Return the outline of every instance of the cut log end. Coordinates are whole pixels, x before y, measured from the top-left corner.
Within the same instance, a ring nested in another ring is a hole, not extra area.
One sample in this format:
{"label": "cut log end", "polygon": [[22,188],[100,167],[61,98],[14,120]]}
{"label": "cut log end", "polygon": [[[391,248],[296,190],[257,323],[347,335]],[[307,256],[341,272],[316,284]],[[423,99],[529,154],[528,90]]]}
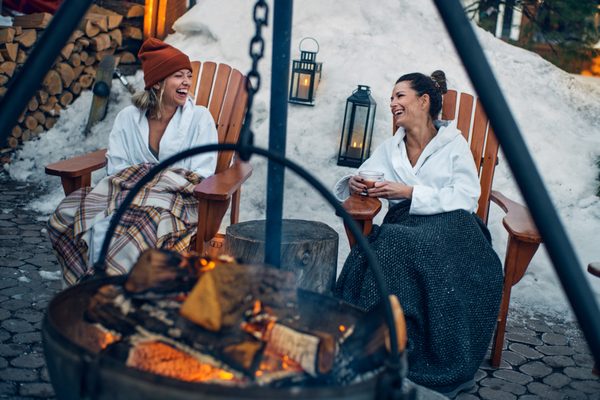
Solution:
{"label": "cut log end", "polygon": [[21,34],[15,37],[15,41],[19,43],[22,47],[28,48],[32,47],[35,43],[37,39],[37,31],[34,29],[23,29]]}

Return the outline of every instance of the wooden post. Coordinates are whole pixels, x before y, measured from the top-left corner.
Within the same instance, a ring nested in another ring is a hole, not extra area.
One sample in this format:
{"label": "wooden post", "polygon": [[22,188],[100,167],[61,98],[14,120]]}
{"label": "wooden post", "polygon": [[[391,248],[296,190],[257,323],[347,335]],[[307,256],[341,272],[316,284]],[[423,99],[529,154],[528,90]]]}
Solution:
{"label": "wooden post", "polygon": [[[292,270],[298,274],[298,287],[321,293],[330,292],[334,286],[337,266],[338,244],[338,235],[332,228],[321,222],[301,220],[284,219],[282,227],[281,254],[281,267],[286,270]],[[256,220],[244,222],[227,227],[224,253],[240,259],[245,263],[262,263],[264,259],[265,237],[265,220]]]}
{"label": "wooden post", "polygon": [[145,0],[144,31],[144,40],[150,37],[155,37],[162,40],[170,33],[172,33],[172,24],[187,11],[187,4],[185,0]]}
{"label": "wooden post", "polygon": [[144,30],[144,40],[156,36],[156,28],[158,12],[159,4],[159,0],[145,0],[144,25],[143,32]]}

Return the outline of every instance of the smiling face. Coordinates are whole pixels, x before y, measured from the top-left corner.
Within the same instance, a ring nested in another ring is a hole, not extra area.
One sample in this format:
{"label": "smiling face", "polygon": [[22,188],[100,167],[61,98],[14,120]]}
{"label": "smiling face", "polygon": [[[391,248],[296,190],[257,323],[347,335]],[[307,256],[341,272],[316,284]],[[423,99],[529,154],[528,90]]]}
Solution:
{"label": "smiling face", "polygon": [[419,97],[416,91],[412,89],[410,81],[402,81],[395,84],[390,101],[390,107],[396,128],[401,127],[409,127],[419,123],[426,122],[429,117],[429,96],[425,94]]}
{"label": "smiling face", "polygon": [[[192,72],[187,69],[182,69],[177,71],[165,78],[163,85],[164,85],[162,99],[163,106],[171,106],[175,107],[184,105],[192,82]],[[159,88],[161,85],[157,84]]]}

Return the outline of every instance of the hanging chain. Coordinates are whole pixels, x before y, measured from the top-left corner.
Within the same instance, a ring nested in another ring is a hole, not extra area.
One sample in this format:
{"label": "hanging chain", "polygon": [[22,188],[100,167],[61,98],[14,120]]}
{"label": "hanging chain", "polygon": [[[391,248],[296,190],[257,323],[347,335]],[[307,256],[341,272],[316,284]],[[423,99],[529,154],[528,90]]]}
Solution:
{"label": "hanging chain", "polygon": [[[250,42],[249,53],[252,60],[251,70],[248,72],[246,80],[246,87],[248,94],[246,114],[239,141],[240,145],[252,145],[254,135],[250,127],[252,120],[252,108],[255,94],[260,90],[261,77],[258,71],[258,64],[260,60],[264,55],[265,42],[262,36],[262,28],[268,25],[268,6],[265,0],[257,0],[254,8],[253,17],[255,24],[255,33]],[[251,155],[241,152],[239,157],[244,161],[248,161]]]}

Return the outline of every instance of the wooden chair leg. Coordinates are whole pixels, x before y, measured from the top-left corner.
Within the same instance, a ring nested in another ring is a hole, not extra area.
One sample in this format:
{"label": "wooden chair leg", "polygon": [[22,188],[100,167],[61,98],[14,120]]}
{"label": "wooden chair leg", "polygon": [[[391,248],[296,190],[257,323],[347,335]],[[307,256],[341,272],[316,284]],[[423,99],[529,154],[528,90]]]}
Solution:
{"label": "wooden chair leg", "polygon": [[239,223],[240,197],[241,199],[241,188],[240,188],[233,194],[232,199],[230,214],[230,223],[231,225]]}
{"label": "wooden chair leg", "polygon": [[198,221],[196,237],[195,244],[195,251],[200,255],[204,255],[205,247],[205,242],[204,238],[207,228],[208,208],[208,201],[200,200],[198,207]]}
{"label": "wooden chair leg", "polygon": [[510,301],[511,287],[521,280],[530,262],[539,246],[539,243],[530,243],[521,241],[511,236],[509,236],[505,261],[505,269],[501,303],[499,313],[497,319],[497,324],[494,336],[492,350],[491,365],[495,367],[499,367],[501,360],[508,312]]}
{"label": "wooden chair leg", "polygon": [[[356,220],[354,221],[358,224],[362,231],[363,235],[367,236],[371,231],[373,226],[373,221],[371,220]],[[344,223],[345,230],[348,238],[350,248],[352,248],[356,243],[356,239],[350,230],[346,223]]]}
{"label": "wooden chair leg", "polygon": [[91,186],[91,173],[80,176],[72,177],[61,176],[61,182],[66,196],[67,196],[76,190],[87,186]]}
{"label": "wooden chair leg", "polygon": [[196,252],[201,255],[206,255],[207,249],[207,243],[217,234],[223,217],[229,206],[230,198],[224,201],[216,200],[199,199],[198,206],[198,222],[196,240]]}
{"label": "wooden chair leg", "polygon": [[503,286],[503,291],[499,314],[498,313],[496,328],[493,339],[491,359],[491,365],[494,367],[499,367],[501,362],[505,332],[511,292],[512,286],[509,281],[505,278]]}

